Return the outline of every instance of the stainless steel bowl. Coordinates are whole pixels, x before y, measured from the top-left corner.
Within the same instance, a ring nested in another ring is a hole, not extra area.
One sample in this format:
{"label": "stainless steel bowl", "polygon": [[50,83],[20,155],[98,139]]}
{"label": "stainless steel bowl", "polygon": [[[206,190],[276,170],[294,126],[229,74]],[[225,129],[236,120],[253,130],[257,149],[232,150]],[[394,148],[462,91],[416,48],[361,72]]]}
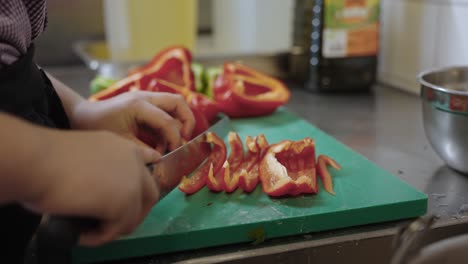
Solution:
{"label": "stainless steel bowl", "polygon": [[461,67],[452,67],[433,70],[424,72],[419,75],[419,81],[421,85],[421,93],[423,112],[424,127],[426,135],[432,146],[441,158],[452,168],[463,173],[468,174],[468,65]]}

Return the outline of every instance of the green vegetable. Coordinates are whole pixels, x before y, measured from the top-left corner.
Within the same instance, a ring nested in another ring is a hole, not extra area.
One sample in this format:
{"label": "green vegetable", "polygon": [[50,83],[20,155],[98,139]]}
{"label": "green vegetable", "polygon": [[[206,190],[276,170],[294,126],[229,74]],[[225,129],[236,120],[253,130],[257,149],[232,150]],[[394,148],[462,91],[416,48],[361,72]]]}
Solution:
{"label": "green vegetable", "polygon": [[90,86],[90,93],[93,94],[94,94],[105,89],[116,82],[116,80],[107,77],[101,76],[97,76],[91,81]]}
{"label": "green vegetable", "polygon": [[203,78],[204,70],[203,66],[200,64],[196,63],[192,63],[191,68],[194,75],[194,79],[196,91],[200,93],[204,93],[206,86],[205,79]]}
{"label": "green vegetable", "polygon": [[222,68],[216,67],[211,67],[207,69],[206,70],[204,76],[206,84],[206,88],[204,94],[211,98],[213,98],[214,94],[214,85],[217,77],[222,74]]}

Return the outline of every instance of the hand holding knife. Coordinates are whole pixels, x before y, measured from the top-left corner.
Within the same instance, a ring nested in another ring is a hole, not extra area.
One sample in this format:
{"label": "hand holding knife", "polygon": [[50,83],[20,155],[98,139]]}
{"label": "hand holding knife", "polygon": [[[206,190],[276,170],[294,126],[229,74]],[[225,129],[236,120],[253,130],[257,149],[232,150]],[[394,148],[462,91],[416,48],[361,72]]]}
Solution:
{"label": "hand holding knife", "polygon": [[[25,259],[25,264],[40,263],[46,263],[50,264],[59,263],[71,263],[72,259],[72,249],[77,243],[81,232],[94,228],[98,228],[100,222],[96,219],[62,216],[48,216],[41,223],[26,252]],[[229,118],[224,116],[206,131],[179,148],[163,156],[161,160],[155,164],[148,164],[147,167],[151,172],[160,190],[160,200],[177,187],[184,175],[188,175],[198,167],[208,156],[211,151],[210,145],[205,140],[207,132],[213,132],[222,137],[227,135],[229,128]]]}

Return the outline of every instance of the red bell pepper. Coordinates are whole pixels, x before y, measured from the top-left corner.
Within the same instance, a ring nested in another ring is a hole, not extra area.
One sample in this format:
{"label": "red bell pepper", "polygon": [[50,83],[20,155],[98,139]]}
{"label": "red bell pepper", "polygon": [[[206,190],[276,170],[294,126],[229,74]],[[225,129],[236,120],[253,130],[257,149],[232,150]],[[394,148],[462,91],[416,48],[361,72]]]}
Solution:
{"label": "red bell pepper", "polygon": [[185,99],[189,105],[193,108],[198,109],[205,117],[209,123],[212,123],[216,118],[219,112],[219,108],[217,103],[213,100],[201,94],[194,92],[189,92],[185,98]]}
{"label": "red bell pepper", "polygon": [[[147,83],[146,90],[156,92],[167,92],[182,95],[185,99],[193,112],[196,122],[195,132],[193,132],[193,136],[205,131],[209,127],[209,123],[213,122],[217,116],[218,112],[219,112],[217,103],[205,96],[185,89],[173,83],[159,79],[153,79]],[[118,82],[114,85],[92,96],[91,100],[95,101],[108,99],[119,94],[133,90],[137,90],[142,87],[138,85],[138,81],[134,78],[139,74],[135,74]],[[149,138],[147,134],[144,138]]]}
{"label": "red bell pepper", "polygon": [[205,116],[204,116],[200,110],[192,106],[190,106],[190,108],[194,116],[195,122],[195,126],[192,132],[192,134],[191,138],[194,138],[205,131],[209,128],[209,123]]}
{"label": "red bell pepper", "polygon": [[130,91],[133,89],[138,90],[150,90],[148,87],[153,80],[163,80],[176,85],[183,90],[195,91],[193,71],[192,73],[191,66],[192,58],[190,52],[186,48],[179,46],[172,46],[160,52],[153,57],[149,63],[130,72],[129,76],[115,83],[106,89],[92,96],[90,100],[104,100],[122,93]]}
{"label": "red bell pepper", "polygon": [[150,147],[154,149],[155,149],[161,153],[165,153],[165,152],[167,148],[167,141],[153,130],[152,129],[148,127],[143,125],[139,125],[137,128],[136,137],[141,141]]}
{"label": "red bell pepper", "polygon": [[215,83],[214,97],[220,106],[222,112],[226,113],[229,117],[243,117],[258,116],[270,114],[276,110],[280,106],[285,104],[290,99],[290,92],[283,83],[276,79],[261,73],[241,64],[227,63],[224,66],[223,72],[218,78]]}
{"label": "red bell pepper", "polygon": [[183,95],[184,99],[190,92],[190,91],[185,89],[182,87],[178,85],[165,80],[154,78],[152,78],[148,83],[146,86],[146,91],[159,92],[164,92]]}
{"label": "red bell pepper", "polygon": [[303,140],[297,141],[286,140],[270,146],[260,164],[260,176],[264,192],[271,196],[275,197],[288,195],[295,196],[302,193],[318,193],[315,165],[315,144],[313,140],[309,138],[304,138]]}
{"label": "red bell pepper", "polygon": [[135,73],[131,75],[122,79],[105,89],[97,93],[92,95],[89,99],[92,101],[96,101],[105,100],[126,92],[137,90],[159,92],[163,92],[176,93],[186,95],[184,88],[165,80],[155,78],[151,78],[148,76],[146,76],[142,73]]}
{"label": "red bell pepper", "polygon": [[164,80],[155,79],[148,83],[148,90],[156,92],[166,92],[170,93],[179,94],[183,96],[186,101],[192,109],[196,109],[203,114],[209,123],[213,122],[216,118],[219,111],[217,103],[209,98],[201,94],[187,90],[175,84],[168,82]]}
{"label": "red bell pepper", "polygon": [[225,166],[226,160],[223,164],[222,168],[216,173],[214,172],[213,167],[212,165],[211,165],[206,183],[207,187],[212,191],[215,192],[219,192],[223,191],[225,187],[224,182],[222,178],[224,173],[223,169],[226,165]]}
{"label": "red bell pepper", "polygon": [[321,179],[323,184],[324,189],[329,193],[335,195],[335,193],[333,189],[333,184],[331,176],[327,168],[327,164],[338,170],[341,170],[341,167],[336,161],[329,157],[324,155],[319,155],[317,159],[317,172]]}
{"label": "red bell pepper", "polygon": [[134,90],[140,90],[140,87],[138,81],[142,76],[141,74],[135,74],[118,81],[107,88],[99,92],[92,95],[89,99],[91,101],[96,101],[108,99],[112,97],[116,96],[120,94]]}
{"label": "red bell pepper", "polygon": [[195,91],[194,76],[191,68],[192,58],[190,51],[184,47],[180,46],[173,46],[163,50],[157,54],[145,65],[132,71],[131,74],[140,73],[147,77],[142,79],[142,89],[146,90],[147,83],[152,79],[159,79],[168,81],[190,91]]}
{"label": "red bell pepper", "polygon": [[264,134],[261,134],[257,139],[257,144],[261,152],[260,159],[260,160],[263,159],[263,158],[267,151],[269,146],[269,144]]}
{"label": "red bell pepper", "polygon": [[231,148],[231,152],[227,160],[225,165],[223,165],[223,173],[224,187],[226,192],[230,193],[236,190],[238,186],[239,180],[239,174],[233,174],[240,166],[244,160],[244,149],[243,144],[238,134],[234,132],[230,132],[228,136],[228,142]]}
{"label": "red bell pepper", "polygon": [[[221,170],[217,171],[219,172],[214,172],[214,170],[210,169],[208,176],[208,178],[206,184],[209,189],[214,192],[220,192],[224,190],[225,188],[225,183],[223,178],[225,174],[229,174],[229,165],[227,159],[223,164]],[[230,132],[229,135],[229,141],[231,144],[232,136],[234,135],[230,135],[234,132]],[[233,152],[232,151],[228,159],[232,159]],[[231,146],[232,148],[232,143]]]}
{"label": "red bell pepper", "polygon": [[166,92],[170,93],[179,94],[183,96],[186,101],[192,109],[196,109],[203,114],[208,121],[210,123],[215,120],[219,111],[217,103],[205,96],[196,92],[186,90],[181,87],[177,85],[164,80],[157,79],[153,79],[147,86],[149,91],[160,92]]}
{"label": "red bell pepper", "polygon": [[207,132],[206,141],[207,142],[212,144],[212,150],[210,154],[204,163],[193,173],[191,177],[184,176],[178,188],[183,192],[187,194],[192,194],[196,192],[202,188],[206,183],[210,170],[214,174],[218,173],[221,169],[223,164],[226,159],[226,146],[223,141],[215,134],[211,132]]}
{"label": "red bell pepper", "polygon": [[260,152],[259,148],[257,144],[257,137],[253,138],[247,135],[245,143],[247,147],[248,152],[244,160],[238,168],[234,172],[234,177],[238,177],[235,175],[239,175],[239,187],[245,192],[251,192],[255,188],[259,181],[258,176],[258,166],[256,172],[253,166],[259,162]]}
{"label": "red bell pepper", "polygon": [[248,149],[248,153],[246,158],[241,166],[242,170],[241,168],[239,179],[239,186],[243,191],[248,193],[253,191],[258,184],[260,180],[259,173],[259,164],[269,145],[263,133],[259,136],[254,138],[248,137],[246,139],[246,145]]}

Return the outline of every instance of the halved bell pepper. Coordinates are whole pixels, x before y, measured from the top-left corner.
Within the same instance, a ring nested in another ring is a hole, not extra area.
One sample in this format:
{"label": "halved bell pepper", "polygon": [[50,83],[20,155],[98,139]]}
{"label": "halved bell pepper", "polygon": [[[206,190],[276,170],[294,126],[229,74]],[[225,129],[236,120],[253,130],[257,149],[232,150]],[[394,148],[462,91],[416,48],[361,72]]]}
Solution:
{"label": "halved bell pepper", "polygon": [[160,52],[153,57],[149,63],[130,72],[128,76],[110,86],[106,89],[91,96],[90,100],[102,100],[110,98],[119,94],[133,90],[150,90],[148,86],[154,79],[163,80],[175,84],[183,90],[195,91],[194,76],[191,67],[192,58],[190,52],[186,48],[179,46],[172,46]]}
{"label": "halved bell pepper", "polygon": [[236,63],[225,63],[222,74],[218,78],[215,83],[214,97],[221,107],[221,111],[232,117],[245,117],[258,116],[270,114],[275,111],[278,107],[287,103],[290,97],[290,93],[286,86],[280,81],[252,69],[244,65]]}
{"label": "halved bell pepper", "polygon": [[96,101],[108,99],[123,93],[128,92],[134,90],[141,90],[141,89],[138,82],[139,80],[142,76],[142,74],[134,74],[116,82],[111,85],[107,88],[96,93],[90,96],[89,100],[92,101]]}
{"label": "halved bell pepper", "polygon": [[324,155],[319,155],[317,159],[317,172],[321,179],[323,184],[324,189],[329,193],[335,195],[335,193],[333,189],[333,184],[331,176],[327,168],[327,164],[338,170],[341,170],[341,167],[336,161],[329,157]]}
{"label": "halved bell pepper", "polygon": [[173,93],[182,95],[186,101],[192,109],[196,109],[202,113],[208,121],[209,123],[213,122],[216,118],[219,111],[218,104],[211,99],[199,93],[190,91],[183,88],[177,85],[164,80],[157,79],[153,79],[148,85],[148,89],[149,91]]}
{"label": "halved bell pepper", "polygon": [[238,186],[239,182],[239,174],[233,174],[240,166],[244,160],[244,149],[242,141],[237,133],[231,131],[228,136],[228,142],[231,148],[231,152],[227,160],[225,165],[223,165],[223,173],[224,187],[226,192],[230,193],[236,190]]}
{"label": "halved bell pepper", "polygon": [[210,154],[203,164],[189,177],[184,176],[179,186],[179,190],[187,194],[192,194],[196,192],[202,188],[206,183],[210,171],[215,174],[222,168],[223,164],[226,159],[226,146],[223,141],[215,134],[209,131],[206,136],[206,142],[207,142],[212,144],[212,150]]}
{"label": "halved bell pepper", "polygon": [[[192,65],[192,57],[190,51],[184,47],[180,46],[172,46],[161,51],[157,54],[145,65],[132,71],[130,75],[137,73],[140,73],[149,78],[148,80],[155,78],[168,81],[190,91],[195,91],[194,75],[191,67]],[[141,84],[144,91],[147,83],[146,84],[146,80]]]}
{"label": "halved bell pepper", "polygon": [[183,95],[184,99],[191,91],[187,90],[180,86],[174,83],[168,82],[170,81],[154,78],[152,78],[148,83],[145,90],[155,92],[164,92]]}
{"label": "halved bell pepper", "polygon": [[295,196],[304,193],[318,193],[315,163],[315,144],[313,140],[309,138],[305,138],[299,141],[286,140],[270,146],[267,151],[260,164],[260,177],[264,192],[271,196],[275,197],[288,195]]}

